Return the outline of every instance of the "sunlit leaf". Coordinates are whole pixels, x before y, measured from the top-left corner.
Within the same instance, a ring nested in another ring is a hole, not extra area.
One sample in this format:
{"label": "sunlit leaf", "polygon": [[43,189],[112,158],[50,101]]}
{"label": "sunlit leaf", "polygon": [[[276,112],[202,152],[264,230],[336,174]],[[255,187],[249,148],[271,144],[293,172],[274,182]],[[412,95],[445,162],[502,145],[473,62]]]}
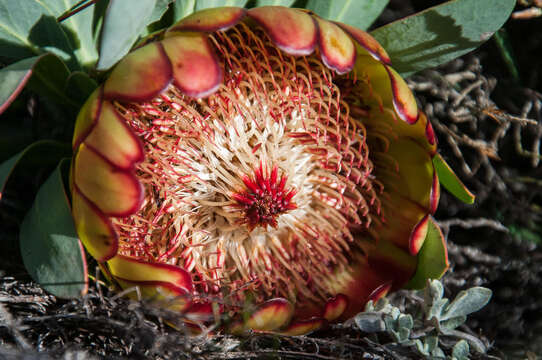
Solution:
{"label": "sunlit leaf", "polygon": [[20,249],[25,267],[34,280],[51,293],[59,297],[66,298],[78,297],[86,293],[88,284],[85,255],[81,244],[77,236],[64,186],[62,174],[67,172],[69,168],[69,161],[65,160],[54,171],[38,192],[34,204],[24,219],[20,231]]}
{"label": "sunlit leaf", "polygon": [[137,1],[129,0],[110,0],[110,2],[105,15],[100,46],[100,57],[97,66],[98,70],[107,70],[128,53],[134,43],[149,23],[155,7],[157,0],[141,0]]}
{"label": "sunlit leaf", "polygon": [[170,4],[176,0],[156,0],[156,4],[154,8],[151,16],[148,21],[150,23],[156,22],[156,21],[160,20],[163,15],[167,11]]}
{"label": "sunlit leaf", "polygon": [[435,170],[437,173],[440,183],[453,195],[463,202],[468,204],[472,204],[475,200],[475,196],[470,192],[453,171],[449,165],[445,161],[440,154],[436,154],[433,158],[433,162]]}
{"label": "sunlit leaf", "polygon": [[[98,53],[93,31],[93,22],[94,8],[91,6],[82,10],[62,21],[60,25],[69,38],[79,63],[85,66],[89,67],[94,65],[98,58]],[[68,10],[82,2],[79,0],[42,0],[52,11],[55,17],[57,18]]]}
{"label": "sunlit leaf", "polygon": [[308,0],[306,8],[314,11],[315,13],[324,18],[340,22],[365,30],[373,23],[387,5],[390,0],[335,0],[331,1],[313,0]]}
{"label": "sunlit leaf", "polygon": [[185,17],[193,13],[195,9],[196,0],[176,0],[174,4],[173,3],[174,18],[174,22],[176,22]]}
{"label": "sunlit leaf", "polygon": [[255,3],[255,7],[266,6],[281,6],[290,7],[294,4],[295,0],[256,0]]}
{"label": "sunlit leaf", "polygon": [[420,70],[436,66],[450,61],[476,48],[491,37],[506,21],[514,7],[516,0],[454,0],[431,8],[409,17],[391,23],[377,29],[371,33],[387,51],[391,58],[395,69],[403,76],[408,76]]}
{"label": "sunlit leaf", "polygon": [[492,295],[492,291],[490,289],[482,287],[473,287],[466,290],[460,291],[456,297],[446,308],[441,319],[442,320],[465,316],[477,311],[484,307],[489,301]]}
{"label": "sunlit leaf", "polygon": [[240,7],[244,7],[248,1],[249,0],[225,0],[221,1],[213,0],[197,0],[195,4],[195,9],[196,11],[208,8],[218,7],[231,6]]}
{"label": "sunlit leaf", "polygon": [[48,51],[53,53],[69,63],[72,68],[77,68],[73,49],[66,34],[56,21],[56,14],[54,10],[47,1],[31,0],[0,0],[0,56],[9,59],[17,60],[39,54]]}

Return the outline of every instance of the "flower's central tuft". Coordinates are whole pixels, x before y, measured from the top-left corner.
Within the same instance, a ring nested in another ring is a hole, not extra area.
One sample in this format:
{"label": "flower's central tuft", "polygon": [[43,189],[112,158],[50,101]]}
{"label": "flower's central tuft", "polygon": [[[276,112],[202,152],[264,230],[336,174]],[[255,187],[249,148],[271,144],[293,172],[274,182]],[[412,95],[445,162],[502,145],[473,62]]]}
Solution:
{"label": "flower's central tuft", "polygon": [[270,175],[264,168],[262,164],[256,169],[252,178],[248,176],[243,176],[242,181],[246,187],[245,191],[234,193],[231,197],[237,201],[240,209],[244,211],[245,216],[239,223],[246,224],[251,232],[255,227],[260,226],[265,230],[268,225],[277,229],[277,217],[281,214],[297,208],[296,204],[292,199],[296,192],[294,189],[285,189],[287,178],[283,173],[279,179],[277,166],[273,166]]}
{"label": "flower's central tuft", "polygon": [[278,49],[260,28],[252,28],[242,22],[227,31],[210,35],[210,40],[217,50],[225,78],[216,93],[204,99],[194,99],[184,95],[174,85],[148,103],[116,103],[116,107],[142,142],[146,159],[136,167],[137,175],[144,187],[146,196],[138,213],[129,217],[115,219],[121,254],[150,261],[179,265],[191,273],[197,292],[227,294],[229,299],[244,300],[248,291],[260,302],[273,296],[319,301],[330,296],[338,280],[332,276],[349,268],[350,257],[364,254],[358,240],[368,231],[371,223],[382,220],[380,199],[383,186],[374,178],[365,129],[354,110],[364,106],[355,91],[365,85],[352,74],[339,77],[324,65],[317,54],[304,57],[290,56]]}

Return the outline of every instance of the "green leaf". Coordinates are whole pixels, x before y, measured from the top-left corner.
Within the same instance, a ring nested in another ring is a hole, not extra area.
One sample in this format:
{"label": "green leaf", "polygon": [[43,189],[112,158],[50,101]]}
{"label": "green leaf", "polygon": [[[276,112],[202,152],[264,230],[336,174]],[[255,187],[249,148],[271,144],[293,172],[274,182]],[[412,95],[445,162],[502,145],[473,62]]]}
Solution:
{"label": "green leaf", "polygon": [[185,17],[193,13],[195,9],[196,0],[176,0],[174,4],[173,3],[174,18],[174,22],[176,22]]}
{"label": "green leaf", "polygon": [[460,340],[453,346],[452,353],[452,357],[456,359],[457,360],[467,360],[469,355],[470,350],[469,347],[468,342],[464,340]]}
{"label": "green leaf", "polygon": [[392,60],[394,67],[402,76],[406,77],[420,70],[436,66],[450,61],[476,48],[491,37],[506,21],[514,7],[516,0],[454,0],[428,9],[412,16],[399,20],[379,28],[371,33],[387,51]]}
{"label": "green leaf", "polygon": [[70,74],[69,70],[65,63],[59,58],[52,54],[44,54],[39,60],[33,69],[33,73],[28,83],[28,87],[39,94],[44,96],[59,104],[70,106],[73,108],[77,109],[79,104],[70,98],[64,91]]}
{"label": "green leaf", "polygon": [[[93,7],[91,6],[78,12],[74,15],[69,17],[60,23],[62,30],[67,34],[79,63],[89,68],[95,64],[98,58],[98,53],[93,31]],[[51,10],[56,18],[80,3],[80,0],[43,0]]]}
{"label": "green leaf", "polygon": [[24,149],[34,141],[33,132],[32,119],[29,117],[25,118],[21,118],[17,115],[22,111],[26,111],[27,102],[21,99],[21,101],[12,106],[13,112],[9,111],[0,122],[0,164]]}
{"label": "green leaf", "polygon": [[428,231],[424,242],[418,254],[418,263],[416,272],[411,280],[407,283],[406,288],[419,289],[425,287],[427,279],[437,279],[442,276],[449,266],[445,241],[441,231],[432,218],[430,218],[428,224]]}
{"label": "green leaf", "polygon": [[98,86],[95,80],[89,77],[86,73],[80,71],[71,73],[66,82],[65,87],[64,93],[68,95],[70,99],[76,101],[79,105],[79,109]]}
{"label": "green leaf", "polygon": [[492,295],[492,291],[490,289],[482,287],[475,287],[461,291],[451,303],[446,308],[441,319],[442,320],[465,316],[477,311],[484,307],[489,301]]}
{"label": "green leaf", "polygon": [[440,182],[450,193],[463,202],[467,204],[472,204],[475,199],[475,195],[470,192],[457,176],[451,168],[445,161],[440,154],[437,153],[432,159],[435,170],[437,173]]}
{"label": "green leaf", "polygon": [[130,0],[111,0],[106,12],[102,29],[102,36],[100,44],[100,55],[97,67],[98,70],[106,70],[110,68],[128,53],[134,43],[147,26],[155,8],[157,0],[140,0],[136,1]]}
{"label": "green leaf", "polygon": [[0,84],[3,84],[0,88],[0,115],[4,112],[20,93],[26,84],[32,74],[32,70],[41,57],[41,56],[30,57],[10,65],[4,68],[0,69]]}
{"label": "green leaf", "polygon": [[256,0],[254,5],[256,5],[253,7],[270,6],[280,6],[291,7],[294,3],[297,0]]}
{"label": "green leaf", "polygon": [[38,56],[25,59],[10,65],[0,70],[0,83],[3,85],[0,88],[0,114],[4,112],[27,84],[34,91],[58,103],[78,108],[79,104],[69,97],[65,90],[70,73],[66,64],[54,54],[49,53]]}
{"label": "green leaf", "polygon": [[390,0],[335,0],[331,1],[313,0],[309,0],[307,3],[306,8],[312,10],[317,14],[323,18],[344,23],[364,30],[368,28],[376,19],[387,5]]}
{"label": "green leaf", "polygon": [[149,23],[153,23],[160,20],[166,11],[167,11],[170,4],[176,0],[157,0],[151,16],[148,21]]}
{"label": "green leaf", "polygon": [[221,1],[215,0],[197,0],[195,5],[195,9],[196,11],[208,8],[220,7],[229,6],[244,7],[248,1],[249,0],[225,0]]}
{"label": "green leaf", "polygon": [[[438,299],[432,299],[434,300],[431,306],[427,312],[426,310],[426,320],[430,320],[434,317],[437,319],[439,319],[445,306],[448,304],[449,300],[445,298],[440,298]],[[438,282],[440,285],[440,282],[436,281],[433,282]],[[433,285],[433,283],[430,284]]]}
{"label": "green leaf", "polygon": [[398,325],[399,329],[404,328],[408,329],[412,329],[413,327],[413,319],[411,315],[409,314],[401,314],[398,319]]}
{"label": "green leaf", "polygon": [[20,231],[20,249],[25,267],[34,280],[51,293],[59,297],[66,298],[78,297],[86,293],[88,286],[85,255],[81,244],[77,236],[70,209],[68,198],[64,189],[63,174],[69,171],[69,160],[65,159],[56,169],[40,189],[36,197],[34,204],[24,219]]}
{"label": "green leaf", "polygon": [[450,330],[453,330],[459,326],[465,323],[467,318],[466,316],[456,316],[458,317],[453,317],[449,319],[442,321],[439,326],[442,333],[445,334],[450,332]]}
{"label": "green leaf", "polygon": [[21,0],[17,1],[9,0],[0,0],[0,54],[5,58],[16,60],[42,53],[47,51],[54,53],[66,61],[70,62],[70,66],[77,68],[73,49],[66,35],[56,21],[55,13],[46,1],[32,0]]}
{"label": "green leaf", "polygon": [[386,327],[381,314],[376,312],[361,312],[355,316],[354,320],[356,324],[361,331],[369,333],[380,332],[385,331]]}
{"label": "green leaf", "polygon": [[34,143],[22,151],[1,164],[0,165],[0,197],[12,173],[19,170],[27,172],[32,171],[36,172],[39,168],[50,166],[50,164],[56,164],[61,159],[70,155],[71,149],[69,145],[54,141],[48,140],[42,140]]}

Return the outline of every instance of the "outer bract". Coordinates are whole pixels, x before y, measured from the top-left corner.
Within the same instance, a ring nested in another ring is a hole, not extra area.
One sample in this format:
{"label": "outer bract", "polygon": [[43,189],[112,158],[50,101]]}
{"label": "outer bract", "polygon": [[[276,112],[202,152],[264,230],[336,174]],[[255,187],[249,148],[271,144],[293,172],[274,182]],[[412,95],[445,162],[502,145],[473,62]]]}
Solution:
{"label": "outer bract", "polygon": [[405,81],[391,68],[389,56],[369,34],[346,25],[330,22],[306,11],[281,7],[239,8],[227,7],[200,11],[184,19],[125,57],[112,71],[107,81],[90,97],[78,116],[73,143],[74,154],[71,179],[74,218],[81,240],[112,281],[122,288],[138,285],[145,296],[157,300],[174,297],[166,304],[198,323],[212,319],[211,303],[231,320],[228,329],[237,333],[248,329],[296,334],[314,331],[329,322],[348,318],[363,309],[365,303],[403,286],[413,277],[440,276],[447,268],[445,241],[439,236],[436,255],[444,265],[430,273],[416,267],[439,196],[439,183],[431,161],[437,150],[431,125],[420,111]]}

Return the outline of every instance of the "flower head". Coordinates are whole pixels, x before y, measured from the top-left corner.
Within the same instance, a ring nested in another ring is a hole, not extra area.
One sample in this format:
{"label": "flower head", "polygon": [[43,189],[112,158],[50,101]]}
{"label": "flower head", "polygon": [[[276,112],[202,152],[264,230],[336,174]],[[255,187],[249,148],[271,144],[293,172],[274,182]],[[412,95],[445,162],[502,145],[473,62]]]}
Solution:
{"label": "flower head", "polygon": [[236,317],[249,299],[257,306],[248,317],[232,323],[231,331],[248,328],[297,334],[313,330],[330,321],[347,318],[361,310],[366,302],[405,285],[417,270],[419,254],[438,203],[439,183],[431,161],[437,150],[433,131],[403,79],[390,66],[389,56],[369,34],[346,25],[327,21],[310,12],[280,7],[240,8],[229,7],[204,10],[187,17],[127,55],[113,70],[107,80],[88,100],[77,118],[71,179],[74,218],[81,240],[112,281],[122,287],[138,285],[145,295],[156,298],[176,296],[175,309],[194,315],[211,315],[211,302],[218,303],[220,310]]}

